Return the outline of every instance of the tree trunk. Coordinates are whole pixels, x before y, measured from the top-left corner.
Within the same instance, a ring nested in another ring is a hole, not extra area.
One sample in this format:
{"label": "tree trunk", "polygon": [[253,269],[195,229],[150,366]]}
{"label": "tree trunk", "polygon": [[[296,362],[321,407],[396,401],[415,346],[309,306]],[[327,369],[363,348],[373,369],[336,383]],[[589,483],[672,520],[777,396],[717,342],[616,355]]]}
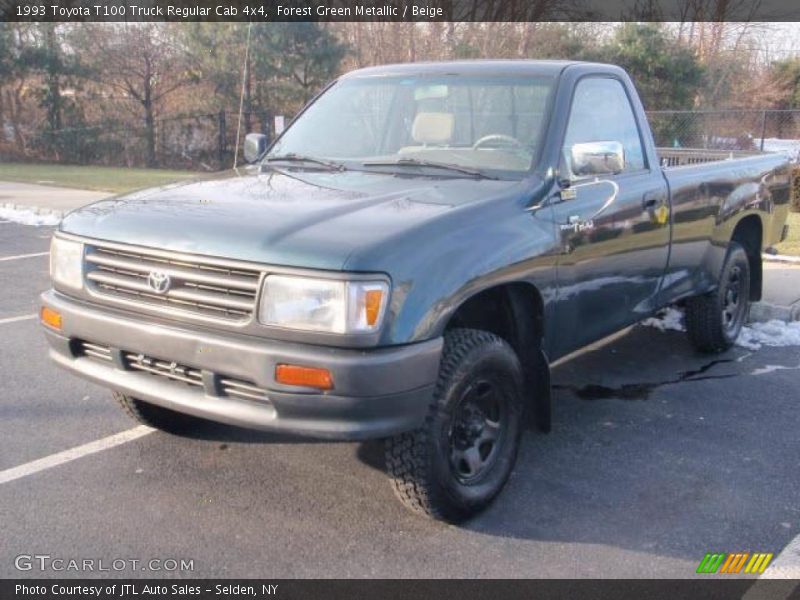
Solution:
{"label": "tree trunk", "polygon": [[22,129],[21,125],[22,117],[22,93],[25,83],[24,81],[20,81],[12,92],[11,103],[11,117],[16,146],[21,150],[23,154],[27,152],[26,143],[25,139],[22,134]]}
{"label": "tree trunk", "polygon": [[157,166],[155,143],[155,121],[152,108],[152,105],[145,105],[145,125],[146,147],[146,161],[147,167],[152,168]]}
{"label": "tree trunk", "polygon": [[7,141],[6,140],[6,128],[4,102],[4,92],[3,87],[4,86],[0,85],[0,143]]}
{"label": "tree trunk", "polygon": [[143,80],[144,93],[142,97],[142,102],[145,113],[146,158],[147,167],[152,168],[157,167],[155,132],[155,123],[153,93],[153,83],[150,60],[146,55],[145,60],[145,72]]}
{"label": "tree trunk", "polygon": [[61,100],[60,89],[59,66],[60,61],[58,44],[55,35],[55,23],[47,23],[46,28],[47,72],[48,100],[47,106],[48,110],[48,122],[51,132],[56,130],[61,129]]}

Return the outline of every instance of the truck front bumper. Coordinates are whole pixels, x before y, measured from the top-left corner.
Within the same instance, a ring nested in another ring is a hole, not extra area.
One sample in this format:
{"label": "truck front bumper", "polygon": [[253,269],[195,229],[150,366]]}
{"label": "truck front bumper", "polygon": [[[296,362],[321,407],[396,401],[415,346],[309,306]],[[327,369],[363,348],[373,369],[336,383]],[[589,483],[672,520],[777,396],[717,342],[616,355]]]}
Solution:
{"label": "truck front bumper", "polygon": [[[142,320],[126,313],[75,300],[50,289],[41,296],[42,305],[61,314],[61,330],[44,325],[52,359],[60,366],[94,382],[152,404],[213,421],[258,429],[280,431],[323,438],[347,440],[377,438],[413,429],[422,423],[430,406],[443,342],[441,338],[409,345],[369,349],[346,349],[309,345],[184,328],[177,324]],[[329,369],[333,377],[333,389],[323,392],[315,389],[282,385],[274,380],[276,364],[292,364]]]}

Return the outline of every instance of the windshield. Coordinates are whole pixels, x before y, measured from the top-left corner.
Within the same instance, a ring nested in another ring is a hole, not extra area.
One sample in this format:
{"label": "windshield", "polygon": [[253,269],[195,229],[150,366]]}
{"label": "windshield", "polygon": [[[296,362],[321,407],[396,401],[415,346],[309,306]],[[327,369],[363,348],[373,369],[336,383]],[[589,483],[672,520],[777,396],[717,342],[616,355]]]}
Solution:
{"label": "windshield", "polygon": [[290,155],[337,161],[353,167],[384,170],[405,167],[415,171],[429,166],[450,165],[461,167],[462,171],[453,170],[454,177],[472,170],[521,175],[530,169],[538,151],[545,124],[547,103],[553,84],[553,77],[508,77],[451,75],[438,77],[367,77],[341,80],[329,89],[299,117],[272,148],[267,159]]}

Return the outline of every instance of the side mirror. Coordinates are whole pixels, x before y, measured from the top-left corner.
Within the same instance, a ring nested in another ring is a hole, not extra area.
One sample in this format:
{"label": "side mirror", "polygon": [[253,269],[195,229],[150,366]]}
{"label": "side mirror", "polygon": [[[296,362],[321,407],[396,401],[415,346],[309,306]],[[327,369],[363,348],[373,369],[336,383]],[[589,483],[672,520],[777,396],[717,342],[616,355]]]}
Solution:
{"label": "side mirror", "polygon": [[246,135],[244,143],[244,157],[246,162],[252,163],[260,159],[266,151],[267,147],[267,138],[265,135],[256,133],[251,133]]}
{"label": "side mirror", "polygon": [[605,175],[619,173],[624,170],[624,150],[621,142],[611,141],[594,141],[596,142],[577,143],[572,146],[570,152],[570,167],[573,174],[578,176]]}

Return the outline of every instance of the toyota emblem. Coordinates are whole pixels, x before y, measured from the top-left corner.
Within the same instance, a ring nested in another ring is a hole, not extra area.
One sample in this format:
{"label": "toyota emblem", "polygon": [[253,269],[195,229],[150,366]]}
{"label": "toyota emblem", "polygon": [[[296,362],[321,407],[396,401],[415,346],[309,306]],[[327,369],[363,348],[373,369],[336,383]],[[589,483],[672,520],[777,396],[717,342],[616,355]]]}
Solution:
{"label": "toyota emblem", "polygon": [[149,288],[158,294],[164,294],[169,290],[171,282],[169,275],[162,271],[151,271],[148,276],[147,280]]}

